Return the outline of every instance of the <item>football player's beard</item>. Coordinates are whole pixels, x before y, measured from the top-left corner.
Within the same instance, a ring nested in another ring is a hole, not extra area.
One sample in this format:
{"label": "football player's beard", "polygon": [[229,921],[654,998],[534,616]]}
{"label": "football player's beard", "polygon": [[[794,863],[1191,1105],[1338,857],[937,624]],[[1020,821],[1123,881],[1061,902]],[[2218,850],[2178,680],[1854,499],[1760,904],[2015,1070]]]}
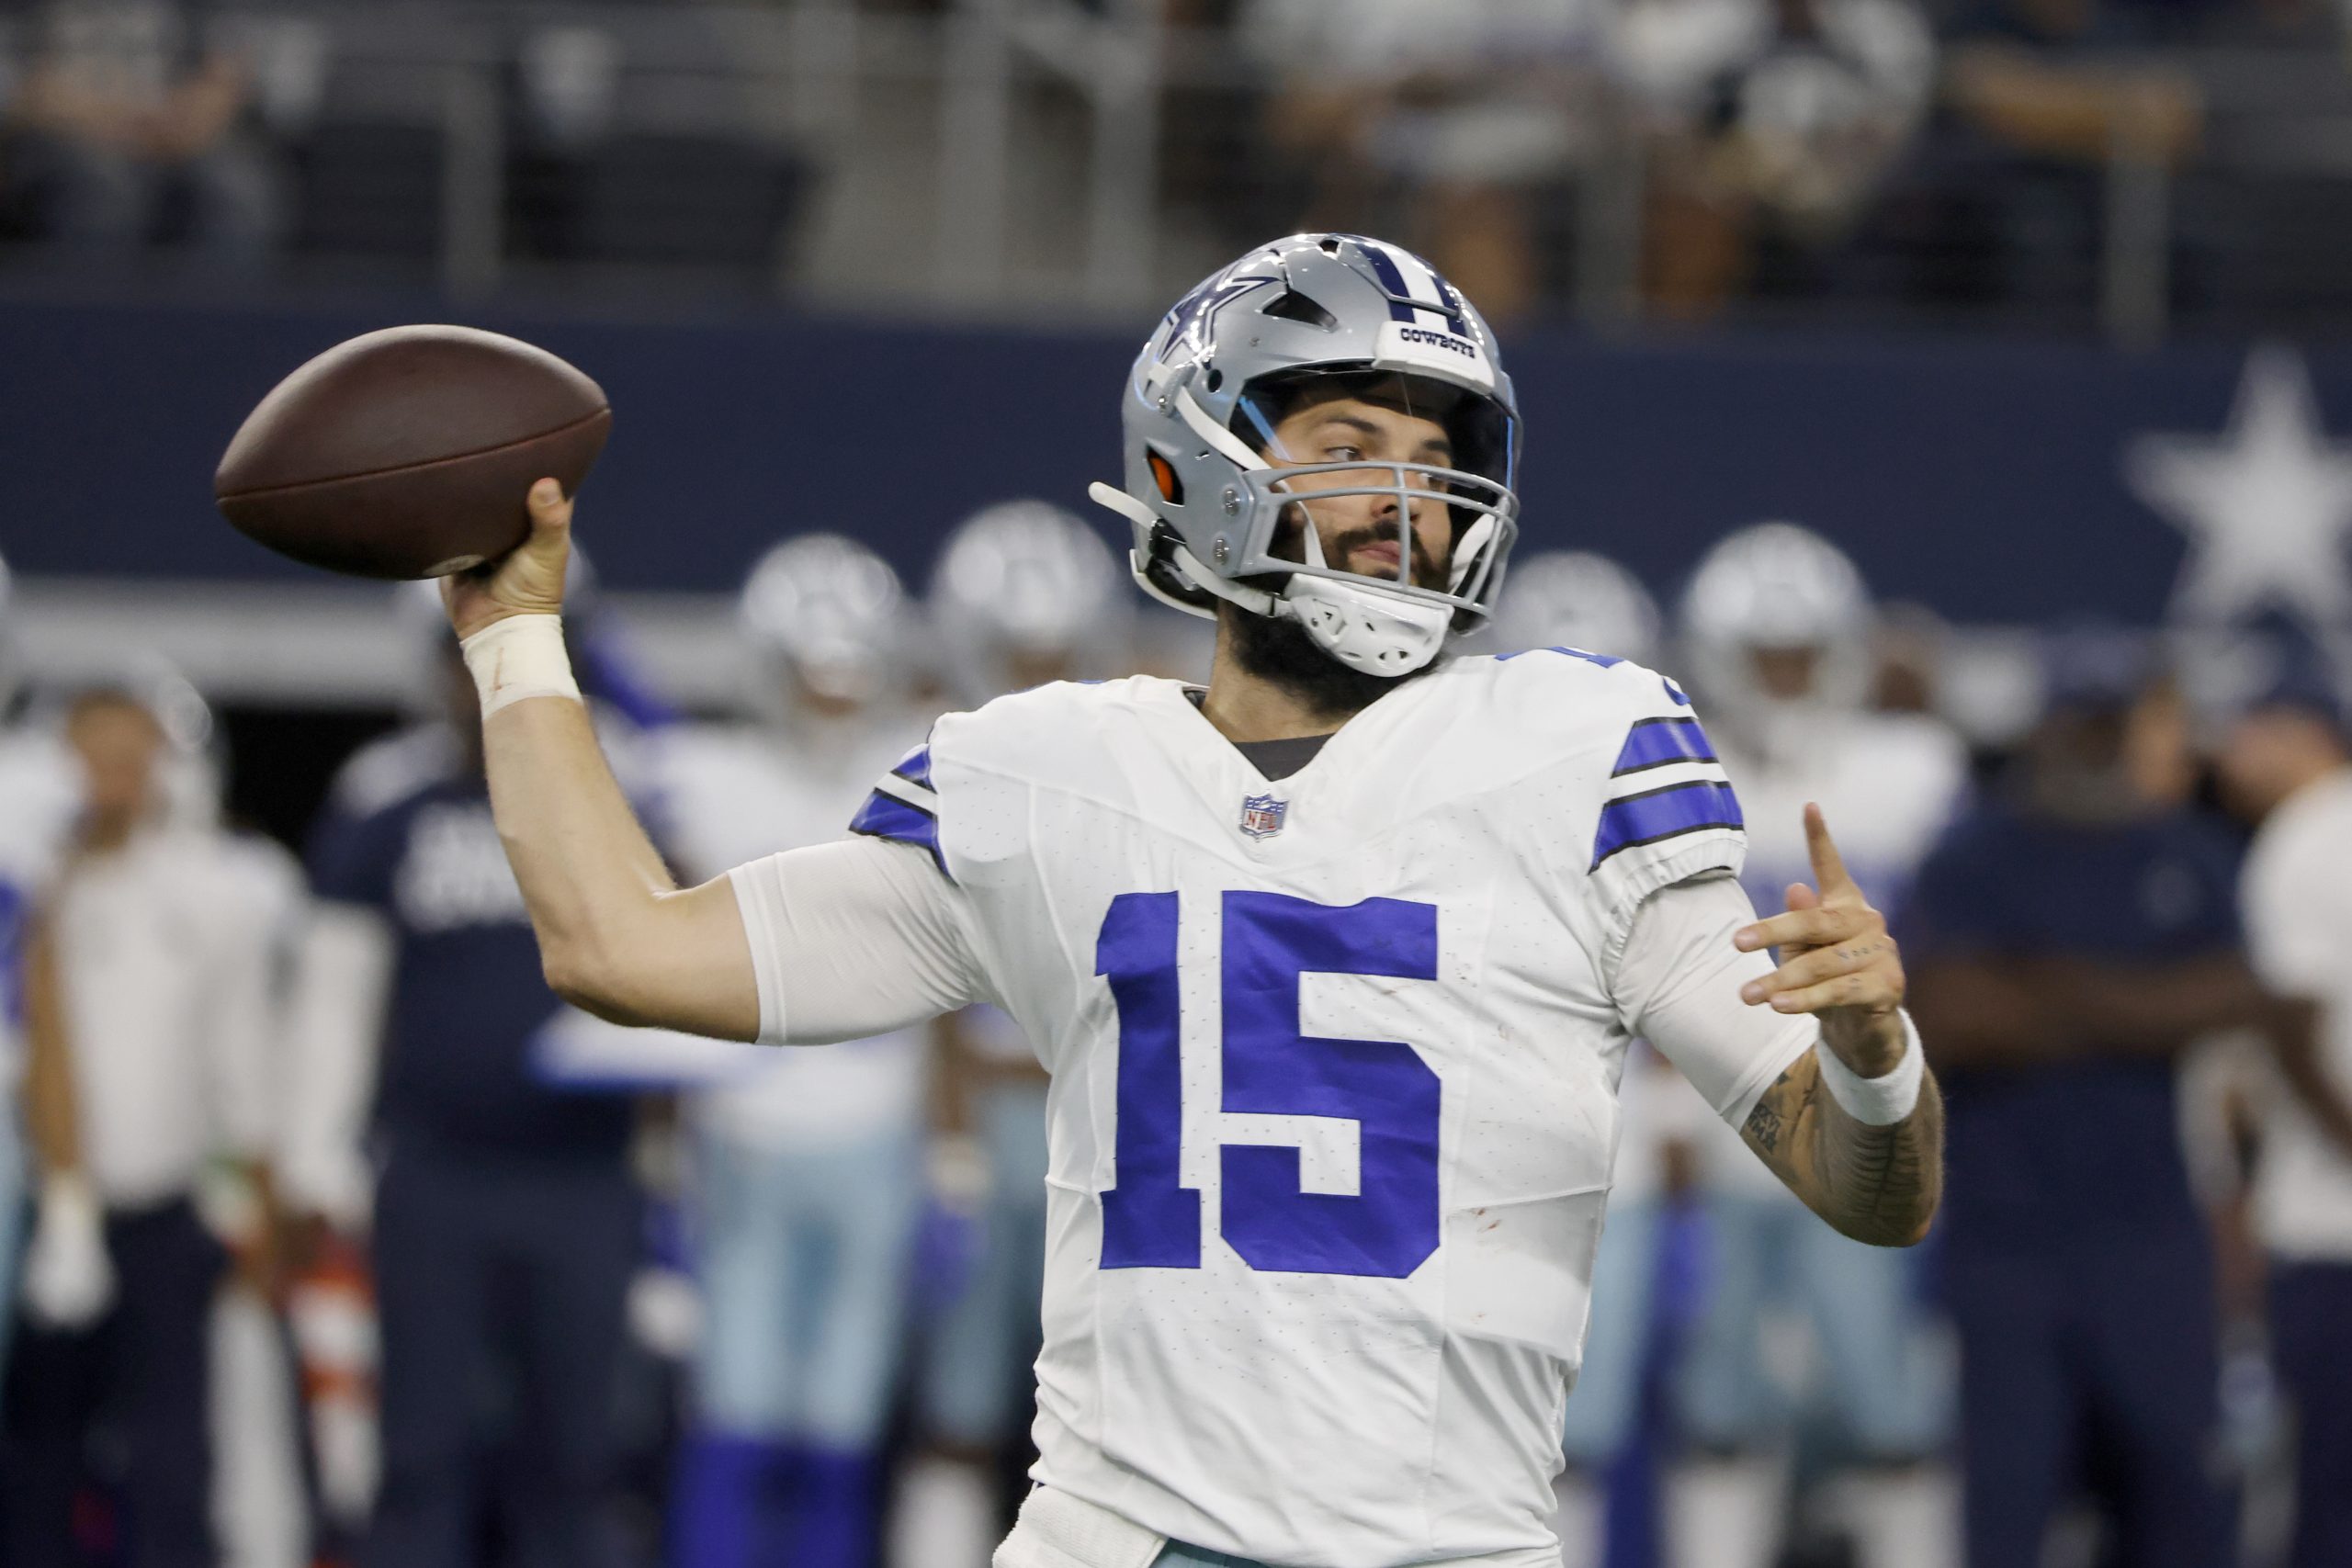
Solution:
{"label": "football player's beard", "polygon": [[1317,713],[1340,721],[1408,682],[1434,669],[1442,660],[1433,659],[1408,672],[1393,676],[1375,674],[1345,664],[1316,644],[1302,623],[1289,616],[1260,615],[1228,604],[1219,611],[1228,626],[1234,660],[1242,670],[1285,690]]}

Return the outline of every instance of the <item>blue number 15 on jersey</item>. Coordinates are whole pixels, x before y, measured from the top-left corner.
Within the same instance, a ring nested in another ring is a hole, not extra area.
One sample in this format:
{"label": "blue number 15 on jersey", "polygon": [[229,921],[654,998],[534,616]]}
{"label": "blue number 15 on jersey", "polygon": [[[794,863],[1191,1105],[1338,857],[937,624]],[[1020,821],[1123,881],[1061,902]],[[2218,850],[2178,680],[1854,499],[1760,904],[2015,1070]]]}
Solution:
{"label": "blue number 15 on jersey", "polygon": [[[1307,1036],[1299,1032],[1299,978],[1307,972],[1435,980],[1439,955],[1435,906],[1381,897],[1333,907],[1279,894],[1228,890],[1221,899],[1222,1111],[1327,1117],[1358,1123],[1361,1177],[1356,1196],[1304,1192],[1298,1148],[1285,1145],[1222,1145],[1219,1233],[1253,1269],[1404,1278],[1429,1258],[1440,1242],[1440,1080],[1411,1043]],[[1114,1186],[1102,1193],[1102,1268],[1199,1269],[1202,1259],[1201,1191],[1180,1184],[1183,1120],[1178,960],[1180,895],[1172,892],[1125,894],[1114,898],[1098,935],[1097,972],[1109,979],[1119,1021]]]}

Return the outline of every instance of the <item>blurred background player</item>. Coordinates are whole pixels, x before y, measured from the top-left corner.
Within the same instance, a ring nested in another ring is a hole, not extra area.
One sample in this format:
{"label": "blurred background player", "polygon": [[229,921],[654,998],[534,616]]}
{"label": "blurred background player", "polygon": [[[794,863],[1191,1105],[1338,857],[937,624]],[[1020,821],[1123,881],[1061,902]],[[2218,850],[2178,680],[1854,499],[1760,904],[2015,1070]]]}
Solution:
{"label": "blurred background player", "polygon": [[[1029,1370],[1041,1337],[1040,1306],[1045,1255],[1047,1076],[1011,1018],[982,1005],[940,1021],[932,1169],[936,1202],[969,1224],[968,1263],[950,1303],[927,1327],[916,1383],[917,1425],[924,1446],[901,1480],[888,1545],[891,1568],[981,1568],[1008,1525],[999,1475],[1031,1404]],[[954,700],[972,708],[1001,694],[1053,682],[1115,675],[1127,660],[1134,604],[1120,562],[1100,536],[1071,513],[1040,501],[1015,501],[989,507],[962,523],[945,543],[927,596],[939,656]]]}
{"label": "blurred background player", "polygon": [[[91,1456],[115,1450],[124,1559],[135,1568],[212,1564],[211,1352],[214,1300],[226,1256],[198,1209],[198,1185],[216,1156],[254,1165],[268,1144],[268,945],[242,912],[243,895],[216,834],[175,810],[169,784],[174,742],[158,713],[128,688],[85,690],[65,709],[64,734],[84,775],[84,808],[34,945],[28,1025],[37,1087],[33,1125],[46,1185],[80,1193],[103,1214],[102,1253],[51,1234],[36,1238],[31,1317],[13,1348],[6,1390],[6,1514],[11,1563],[31,1568],[78,1562],[77,1505]],[[45,1194],[42,1232],[62,1224]],[[102,1422],[113,1445],[92,1443]]]}
{"label": "blurred background player", "polygon": [[[900,1360],[906,1272],[922,1192],[924,1051],[922,1031],[820,1050],[756,1053],[747,1076],[694,1095],[688,1111],[698,1150],[690,1184],[705,1317],[676,1514],[674,1561],[690,1568],[741,1568],[785,1562],[801,1568],[867,1568],[874,1555],[879,1452]],[[837,838],[878,776],[919,745],[925,722],[909,700],[913,611],[892,568],[862,546],[839,535],[808,535],[777,546],[761,558],[741,594],[738,622],[754,722],[669,729],[662,739],[661,780],[684,875],[701,881],[760,855]]]}
{"label": "blurred background player", "polygon": [[2054,1522],[2087,1495],[2102,1518],[2111,1561],[2154,1568],[2229,1562],[2231,1514],[2214,1467],[2220,1372],[2213,1254],[2181,1146],[2177,1058],[2203,1034],[2267,1018],[2267,1007],[2240,952],[2234,849],[2218,824],[2188,807],[2190,773],[2180,699],[2145,637],[2087,627],[2051,639],[2046,710],[2000,788],[1960,818],[1922,868],[1906,908],[1917,1019],[1951,1085],[1951,1197],[1940,1224],[1947,1292],[1959,1338],[1966,1562],[1973,1568],[2038,1562]]}
{"label": "blurred background player", "polygon": [[[613,1510],[617,1376],[625,1342],[625,1299],[640,1254],[640,1202],[628,1158],[636,1110],[625,1096],[564,1090],[544,1081],[536,1065],[537,1039],[559,1014],[490,814],[473,685],[446,632],[424,633],[435,589],[402,590],[431,675],[435,717],[361,750],[344,767],[309,857],[320,930],[303,965],[305,1049],[316,1055],[311,1160],[289,1166],[288,1201],[327,1228],[366,1224],[370,1235],[381,1337],[383,1481],[364,1560],[377,1568],[427,1568],[474,1562],[492,1529],[521,1562],[604,1568],[619,1550]],[[616,755],[634,756],[617,726],[607,741]]]}
{"label": "blurred background player", "polygon": [[[1593,1273],[1593,1291],[1583,1357],[1567,1402],[1564,1436],[1565,1470],[1555,1485],[1560,1504],[1557,1524],[1567,1568],[1600,1563],[1610,1547],[1606,1469],[1632,1438],[1642,1413],[1645,1369],[1656,1343],[1653,1296],[1659,1247],[1660,1201],[1668,1180],[1655,1100],[1673,1080],[1670,1067],[1637,1042],[1629,1050],[1619,1091],[1619,1133],[1606,1223]],[[1650,665],[1656,662],[1663,623],[1657,604],[1637,578],[1615,561],[1587,551],[1548,551],[1513,561],[1509,589],[1479,646],[1497,652],[1565,646]]]}
{"label": "blurred background player", "polygon": [[[1804,1212],[1714,1117],[1688,1118],[1706,1195],[1706,1294],[1675,1383],[1681,1434],[1693,1450],[1668,1491],[1668,1541],[1676,1568],[1731,1568],[1776,1561],[1789,1468],[1804,1416],[1826,1417],[1826,1446],[1807,1445],[1808,1453],[1844,1472],[1845,1528],[1869,1568],[1922,1568],[1944,1561],[1951,1533],[1950,1485],[1934,1466],[1947,1441],[1949,1391],[1938,1373],[1912,1257],[1849,1241]],[[1703,558],[1681,602],[1682,650],[1750,825],[1744,881],[1759,908],[1774,906],[1808,866],[1800,824],[1808,801],[1839,824],[1847,864],[1876,908],[1898,910],[1912,873],[1953,810],[1965,776],[1965,754],[1956,738],[1932,718],[1871,713],[1872,604],[1852,562],[1820,536],[1787,523],[1765,523],[1728,535]],[[1775,1374],[1790,1359],[1771,1354],[1769,1330],[1794,1315],[1809,1328],[1815,1376],[1795,1397]]]}
{"label": "blurred background player", "polygon": [[[18,1301],[18,1265],[33,1168],[24,1139],[22,1093],[25,1073],[23,961],[35,910],[56,869],[78,802],[80,784],[69,755],[53,732],[24,724],[17,711],[17,654],[10,617],[10,579],[5,561],[0,561],[0,1366],[4,1366]],[[86,1216],[95,1206],[84,1195],[57,1195],[50,1201]]]}
{"label": "blurred background player", "polygon": [[2307,654],[2288,666],[2229,726],[2216,761],[2230,805],[2259,824],[2245,869],[2241,898],[2248,954],[2261,979],[2277,993],[2304,1002],[2302,1027],[2282,1030],[2280,1065],[2291,1093],[2275,1097],[2263,1123],[2254,1193],[2254,1227],[2267,1258],[2272,1357],[2295,1414],[2295,1501],[2290,1568],[2352,1562],[2352,1359],[2344,1355],[2346,1325],[2352,1325],[2352,753],[2348,753],[2341,694],[2322,662]]}

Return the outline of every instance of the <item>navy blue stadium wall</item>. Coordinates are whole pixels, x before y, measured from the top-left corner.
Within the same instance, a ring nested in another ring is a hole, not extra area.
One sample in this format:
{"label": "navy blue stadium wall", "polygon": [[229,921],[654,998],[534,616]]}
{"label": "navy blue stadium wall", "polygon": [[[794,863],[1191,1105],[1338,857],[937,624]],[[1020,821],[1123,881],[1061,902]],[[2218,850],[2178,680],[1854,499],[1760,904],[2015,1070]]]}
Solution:
{"label": "navy blue stadium wall", "polygon": [[[2121,452],[2141,433],[2218,434],[2226,423],[2245,355],[2219,345],[2138,356],[2030,343],[1737,339],[1621,343],[1539,334],[1511,346],[1530,436],[1523,483],[1528,547],[1589,546],[1620,555],[1658,588],[1669,588],[1698,549],[1731,525],[1771,515],[1810,522],[1850,547],[1877,587],[1967,619],[2024,621],[2092,610],[2142,622],[2159,615],[2183,556],[2183,537],[2133,497],[2121,478]],[[1085,510],[1084,483],[1116,474],[1116,403],[1133,335],[922,328],[821,319],[653,325],[493,317],[469,319],[541,342],[597,376],[614,399],[616,434],[583,501],[581,533],[616,587],[724,589],[775,536],[815,527],[850,531],[915,570],[957,517],[986,502],[1033,492]],[[281,374],[334,341],[388,321],[378,315],[0,305],[0,551],[20,572],[258,579],[299,574],[233,534],[209,507],[210,467],[243,412]],[[2352,429],[2352,355],[2311,362],[2329,426]]]}

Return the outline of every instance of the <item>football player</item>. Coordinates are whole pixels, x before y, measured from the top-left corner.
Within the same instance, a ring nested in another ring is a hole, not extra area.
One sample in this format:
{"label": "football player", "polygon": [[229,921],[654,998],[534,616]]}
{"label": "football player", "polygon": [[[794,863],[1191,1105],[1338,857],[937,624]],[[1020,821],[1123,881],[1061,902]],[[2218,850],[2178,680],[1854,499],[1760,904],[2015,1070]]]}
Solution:
{"label": "football player", "polygon": [[[899,1360],[904,1276],[922,1169],[923,1039],[909,1028],[826,1052],[782,1055],[689,1100],[698,1157],[693,1192],[705,1310],[694,1393],[697,1430],[686,1450],[677,1510],[676,1561],[713,1568],[786,1561],[813,1568],[864,1568],[873,1557],[876,1464]],[[868,548],[839,535],[812,534],[775,546],[747,579],[737,616],[758,723],[672,728],[662,737],[660,772],[673,849],[687,874],[705,878],[775,850],[831,840],[922,725],[908,707],[908,604],[896,572]]]}
{"label": "football player", "polygon": [[728,1036],[806,1043],[862,1037],[985,998],[1014,1017],[1049,1070],[1048,1231],[1034,1487],[996,1562],[1032,1565],[1557,1563],[1551,1516],[1565,1394],[1579,1352],[1628,1037],[1649,1038],[1800,1195],[1858,1239],[1899,1246],[1924,1235],[1939,1195],[1939,1106],[1905,1013],[1897,953],[1810,810],[1815,881],[1761,921],[1736,882],[1744,842],[1734,793],[1680,689],[1636,663],[1577,651],[1444,659],[1446,637],[1486,618],[1518,526],[1516,401],[1484,321],[1421,260],[1376,240],[1310,233],[1259,247],[1191,292],[1150,336],[1122,393],[1127,482],[1093,492],[1135,525],[1135,567],[1148,591],[1218,621],[1216,658],[1204,689],[1155,678],[1042,686],[947,718],[876,786],[848,840],[772,855],[693,890],[676,889],[601,758],[560,640],[569,508],[552,479],[533,486],[533,536],[492,571],[445,584],[481,692],[494,808],[554,984],[592,1011]]}
{"label": "football player", "polygon": [[[342,769],[311,844],[311,931],[300,968],[295,1016],[304,1049],[290,1078],[283,1196],[306,1230],[369,1238],[380,1336],[381,1483],[362,1560],[373,1568],[454,1568],[477,1560],[481,1517],[494,1506],[518,1558],[600,1568],[616,1559],[617,1382],[626,1339],[626,1295],[640,1258],[641,1200],[629,1162],[637,1113],[628,1099],[550,1084],[539,1055],[543,1033],[562,1010],[546,985],[487,799],[475,692],[446,632],[430,621],[435,718],[361,749]],[[499,1441],[508,1460],[485,1474],[479,1450]],[[483,1407],[494,1402],[503,1417],[488,1432]]]}
{"label": "football player", "polygon": [[[1908,1258],[1855,1242],[1816,1223],[1719,1124],[1692,1107],[1691,1126],[1711,1235],[1710,1291],[1675,1382],[1682,1427],[1697,1451],[1669,1484],[1668,1538],[1674,1568],[1761,1568],[1776,1560],[1791,1410],[1765,1365],[1761,1325],[1793,1309],[1810,1323],[1826,1404],[1854,1470],[1847,1513],[1863,1568],[1923,1568],[1951,1560],[1959,1531],[1949,1482],[1933,1465],[1948,1439],[1950,1391],[1939,1382]],[[1765,523],[1729,535],[1702,560],[1680,606],[1684,651],[1749,818],[1746,886],[1761,901],[1805,876],[1809,851],[1799,825],[1805,802],[1816,802],[1840,827],[1841,848],[1857,882],[1878,907],[1891,910],[1952,812],[1965,779],[1964,748],[1936,719],[1868,712],[1873,608],[1851,560],[1820,536],[1786,523]]]}
{"label": "football player", "polygon": [[[890,1536],[893,1568],[981,1568],[1002,1532],[995,1465],[1030,1404],[1028,1371],[1037,1341],[1046,1216],[1046,1075],[1021,1029],[1001,1009],[980,1004],[943,1020],[934,1107],[933,1188],[944,1211],[965,1220],[967,1274],[927,1336],[916,1385],[916,1415],[923,1449],[901,1480]],[[1053,682],[1122,673],[1133,593],[1114,555],[1094,530],[1065,510],[1034,500],[992,504],[959,525],[942,551],[927,596],[950,686],[974,707],[1002,693]]]}

